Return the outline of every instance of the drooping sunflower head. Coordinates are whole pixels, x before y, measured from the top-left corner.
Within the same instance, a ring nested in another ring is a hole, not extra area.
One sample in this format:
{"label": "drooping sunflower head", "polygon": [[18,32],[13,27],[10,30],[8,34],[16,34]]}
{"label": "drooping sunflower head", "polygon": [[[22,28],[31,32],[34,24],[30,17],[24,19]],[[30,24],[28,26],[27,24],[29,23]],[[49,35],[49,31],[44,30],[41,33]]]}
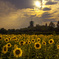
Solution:
{"label": "drooping sunflower head", "polygon": [[41,44],[38,42],[37,41],[34,45],[35,49],[40,49],[41,48]]}
{"label": "drooping sunflower head", "polygon": [[11,39],[11,37],[7,37],[9,38],[10,41]]}
{"label": "drooping sunflower head", "polygon": [[3,46],[2,51],[2,53],[6,54],[8,51],[8,47],[7,46]]}
{"label": "drooping sunflower head", "polygon": [[40,42],[42,40],[39,38],[36,40]]}
{"label": "drooping sunflower head", "polygon": [[41,42],[43,43],[41,44],[46,45],[46,42],[44,41]]}
{"label": "drooping sunflower head", "polygon": [[12,40],[16,40],[17,38],[18,37],[14,36],[13,35]]}
{"label": "drooping sunflower head", "polygon": [[16,42],[18,42],[20,40],[16,38],[16,39],[13,40]]}
{"label": "drooping sunflower head", "polygon": [[21,48],[17,48],[13,50],[13,53],[15,57],[21,57],[22,56],[22,52]]}
{"label": "drooping sunflower head", "polygon": [[14,49],[19,47],[18,46],[17,44],[14,44]]}
{"label": "drooping sunflower head", "polygon": [[59,49],[59,45],[57,45],[57,49]]}
{"label": "drooping sunflower head", "polygon": [[0,36],[0,40],[2,40],[2,36]]}
{"label": "drooping sunflower head", "polygon": [[49,44],[53,44],[54,42],[53,38],[52,40],[51,38],[48,42]]}

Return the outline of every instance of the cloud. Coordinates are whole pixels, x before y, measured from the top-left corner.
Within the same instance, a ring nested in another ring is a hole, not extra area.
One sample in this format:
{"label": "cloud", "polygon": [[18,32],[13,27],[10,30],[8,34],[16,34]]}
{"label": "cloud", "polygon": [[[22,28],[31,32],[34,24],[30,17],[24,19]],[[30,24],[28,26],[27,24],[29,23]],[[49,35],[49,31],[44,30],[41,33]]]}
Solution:
{"label": "cloud", "polygon": [[32,0],[3,0],[4,2],[7,1],[13,4],[17,7],[17,9],[29,8],[33,8],[34,4],[33,6],[34,1]]}
{"label": "cloud", "polygon": [[45,7],[44,9],[43,7],[43,11],[48,11],[52,9],[50,8]]}
{"label": "cloud", "polygon": [[[17,9],[14,3],[13,5],[10,1],[9,3],[10,0],[7,2],[5,1],[7,0],[4,1],[0,0],[0,28],[3,28],[1,27],[8,29],[14,29],[12,28],[17,29],[24,28],[29,26],[29,21],[30,23],[31,19],[34,21],[34,25],[38,24],[42,24],[40,25],[47,23],[45,22],[49,23],[52,19],[52,21],[56,21],[59,20],[59,16],[58,18],[59,13],[59,9],[57,9],[58,5],[56,7],[56,5],[51,7],[51,10],[48,9],[50,8],[45,8],[43,9],[47,11],[39,10],[38,8],[38,10],[31,8],[23,8],[22,6],[22,9]],[[15,1],[13,0],[11,1],[14,1],[15,3],[16,0]],[[24,0],[22,0],[22,1],[23,1]],[[48,12],[48,10],[49,10],[49,11]]]}
{"label": "cloud", "polygon": [[53,13],[45,12],[44,12],[41,17],[40,17],[43,22],[47,22],[47,23],[51,21],[57,21],[52,14]]}
{"label": "cloud", "polygon": [[9,14],[11,12],[12,12],[16,11],[16,7],[12,4],[9,2],[5,2],[1,0],[0,1],[0,15],[3,16],[4,15],[5,16]]}
{"label": "cloud", "polygon": [[47,4],[45,5],[53,5],[58,3],[56,2],[49,1],[45,3]]}
{"label": "cloud", "polygon": [[52,17],[52,15],[50,13],[46,12],[44,12],[41,17],[41,18],[46,19]]}

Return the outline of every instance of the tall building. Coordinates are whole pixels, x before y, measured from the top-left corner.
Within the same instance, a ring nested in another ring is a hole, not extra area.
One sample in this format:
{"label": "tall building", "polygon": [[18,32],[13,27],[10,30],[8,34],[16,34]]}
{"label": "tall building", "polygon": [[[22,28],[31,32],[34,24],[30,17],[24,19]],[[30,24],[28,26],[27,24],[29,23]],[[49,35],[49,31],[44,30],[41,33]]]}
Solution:
{"label": "tall building", "polygon": [[34,22],[32,21],[30,21],[30,25],[29,28],[34,27]]}

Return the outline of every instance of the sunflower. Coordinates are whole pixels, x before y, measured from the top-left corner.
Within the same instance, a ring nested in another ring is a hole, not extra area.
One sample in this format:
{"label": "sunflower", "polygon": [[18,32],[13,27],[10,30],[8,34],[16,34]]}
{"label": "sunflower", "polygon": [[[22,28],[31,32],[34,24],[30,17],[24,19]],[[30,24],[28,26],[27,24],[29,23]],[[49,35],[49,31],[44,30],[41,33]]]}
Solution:
{"label": "sunflower", "polygon": [[16,42],[18,42],[20,40],[16,38],[16,39],[13,40]]}
{"label": "sunflower", "polygon": [[19,44],[20,46],[21,44],[21,46],[25,44],[25,42],[24,41],[20,41]]}
{"label": "sunflower", "polygon": [[57,45],[57,49],[59,49],[59,45]]}
{"label": "sunflower", "polygon": [[11,43],[7,43],[6,46],[9,48],[12,46]]}
{"label": "sunflower", "polygon": [[28,44],[31,44],[30,40],[29,42],[28,40]]}
{"label": "sunflower", "polygon": [[28,41],[26,41],[25,44],[28,44]]}
{"label": "sunflower", "polygon": [[35,41],[34,39],[31,40],[33,44]]}
{"label": "sunflower", "polygon": [[54,42],[53,38],[52,40],[51,38],[48,42],[49,44],[53,44]]}
{"label": "sunflower", "polygon": [[13,50],[13,53],[15,57],[21,57],[22,56],[22,52],[21,48],[17,48]]}
{"label": "sunflower", "polygon": [[9,42],[9,39],[7,38],[3,40],[6,42]]}
{"label": "sunflower", "polygon": [[2,38],[2,36],[0,36],[0,41]]}
{"label": "sunflower", "polygon": [[36,40],[40,42],[42,40],[39,38]]}
{"label": "sunflower", "polygon": [[46,45],[46,42],[44,41],[41,43],[44,45]]}
{"label": "sunflower", "polygon": [[10,40],[11,40],[10,36],[9,39]]}
{"label": "sunflower", "polygon": [[14,44],[14,48],[18,48],[18,45],[16,44]]}
{"label": "sunflower", "polygon": [[16,40],[17,38],[18,37],[14,36],[13,35],[12,40]]}
{"label": "sunflower", "polygon": [[8,51],[8,47],[7,46],[3,46],[2,51],[2,53],[6,54]]}
{"label": "sunflower", "polygon": [[37,41],[34,45],[35,49],[40,49],[41,48],[41,44],[38,42]]}

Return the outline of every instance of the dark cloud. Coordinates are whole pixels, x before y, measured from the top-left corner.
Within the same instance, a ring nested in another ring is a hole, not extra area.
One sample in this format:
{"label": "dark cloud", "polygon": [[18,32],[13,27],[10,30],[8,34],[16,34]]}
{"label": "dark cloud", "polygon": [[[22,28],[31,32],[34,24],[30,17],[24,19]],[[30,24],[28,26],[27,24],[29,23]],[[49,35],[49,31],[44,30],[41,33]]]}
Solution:
{"label": "dark cloud", "polygon": [[50,13],[46,12],[44,12],[41,17],[43,19],[49,18],[52,17]]}
{"label": "dark cloud", "polygon": [[46,22],[55,21],[55,20],[52,15],[53,14],[47,13],[49,12],[44,12],[40,18],[41,18],[43,22]]}
{"label": "dark cloud", "polygon": [[43,7],[43,11],[48,11],[52,9],[50,8],[45,7],[44,9]]}
{"label": "dark cloud", "polygon": [[50,21],[56,22],[54,18],[50,19],[43,19],[43,22],[49,22],[47,21],[51,22]]}
{"label": "dark cloud", "polygon": [[47,22],[47,23],[52,21],[53,22],[57,22],[57,21],[54,17],[53,15],[52,17],[52,13],[46,12],[44,12],[40,18],[42,19],[40,20],[44,22],[42,23],[46,22]]}
{"label": "dark cloud", "polygon": [[19,9],[20,7],[20,9],[25,8],[33,8],[33,0],[1,0],[5,2],[6,1],[7,1],[13,4]]}
{"label": "dark cloud", "polygon": [[46,4],[47,5],[53,5],[58,3],[56,2],[48,1]]}

